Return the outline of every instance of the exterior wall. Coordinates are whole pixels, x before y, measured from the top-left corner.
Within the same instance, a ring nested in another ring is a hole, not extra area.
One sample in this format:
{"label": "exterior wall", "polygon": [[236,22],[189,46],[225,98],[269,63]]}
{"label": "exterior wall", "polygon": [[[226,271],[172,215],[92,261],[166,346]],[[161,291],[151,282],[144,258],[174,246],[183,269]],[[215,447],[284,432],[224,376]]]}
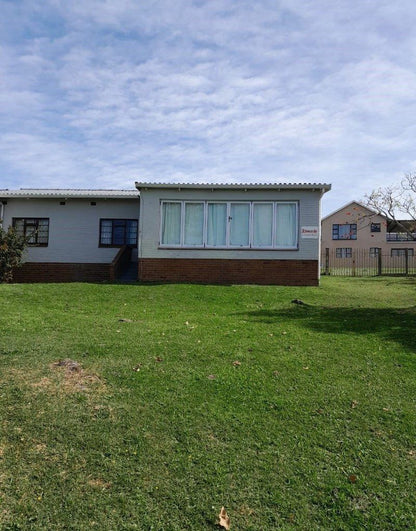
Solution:
{"label": "exterior wall", "polygon": [[[29,199],[12,198],[7,200],[7,204],[4,207],[4,227],[11,225],[13,217],[22,217],[49,218],[49,241],[47,247],[28,247],[25,258],[26,262],[42,264],[46,263],[95,264],[110,264],[120,248],[99,247],[99,231],[101,218],[121,218],[138,219],[139,207],[139,199],[66,199],[66,205],[59,205],[65,198]],[[90,201],[95,201],[97,205],[91,206]]]}
{"label": "exterior wall", "polygon": [[[358,203],[352,202],[341,209],[328,216],[322,220],[322,249],[330,248],[330,250],[340,248],[365,249],[369,251],[371,247],[377,247],[382,249],[381,253],[389,255],[392,248],[396,249],[401,248],[414,248],[416,253],[416,242],[412,241],[387,241],[387,223],[384,217],[374,213]],[[332,224],[350,224],[357,223],[357,240],[332,240]],[[382,230],[378,233],[371,233],[371,223],[380,223]]]}
{"label": "exterior wall", "polygon": [[144,281],[183,282],[218,284],[244,284],[316,286],[319,282],[319,260],[270,260],[248,259],[189,259],[147,258],[139,260],[139,279]]}
{"label": "exterior wall", "polygon": [[103,263],[54,263],[26,262],[23,266],[15,270],[13,276],[13,282],[21,283],[56,282],[97,282],[110,281],[114,280],[113,275],[112,265]]}
{"label": "exterior wall", "polygon": [[141,190],[139,230],[139,280],[148,281],[182,281],[216,283],[245,283],[299,285],[316,285],[319,280],[319,268],[320,238],[299,238],[298,250],[218,249],[160,248],[160,230],[161,218],[160,205],[162,200],[237,201],[273,201],[286,200],[299,202],[299,229],[304,226],[315,226],[320,233],[320,191],[284,190],[252,190],[168,189],[151,188]]}

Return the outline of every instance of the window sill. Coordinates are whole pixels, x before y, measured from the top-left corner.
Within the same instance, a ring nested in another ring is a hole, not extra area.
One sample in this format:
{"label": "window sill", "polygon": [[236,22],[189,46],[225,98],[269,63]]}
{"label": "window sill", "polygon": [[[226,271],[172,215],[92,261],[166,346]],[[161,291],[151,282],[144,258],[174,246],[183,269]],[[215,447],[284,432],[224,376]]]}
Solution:
{"label": "window sill", "polygon": [[211,247],[207,246],[203,247],[199,246],[185,246],[163,245],[159,245],[157,249],[164,250],[195,250],[202,251],[200,250],[209,251],[213,251],[217,250],[222,251],[234,251],[238,250],[245,251],[299,251],[299,246],[293,247],[221,247],[213,246]]}

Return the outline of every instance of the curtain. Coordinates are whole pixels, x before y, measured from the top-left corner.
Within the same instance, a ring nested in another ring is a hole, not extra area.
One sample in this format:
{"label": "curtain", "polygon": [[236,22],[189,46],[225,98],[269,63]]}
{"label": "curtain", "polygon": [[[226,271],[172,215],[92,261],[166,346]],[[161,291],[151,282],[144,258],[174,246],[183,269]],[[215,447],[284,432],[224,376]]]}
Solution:
{"label": "curtain", "polygon": [[249,246],[249,235],[250,213],[250,205],[247,203],[231,203],[230,216],[231,214],[230,227],[230,246]]}
{"label": "curtain", "polygon": [[273,203],[263,204],[259,204],[253,203],[253,247],[272,247],[273,216]]}
{"label": "curtain", "polygon": [[226,229],[227,207],[226,203],[208,203],[208,216],[207,239],[207,246],[226,246]]}
{"label": "curtain", "polygon": [[175,203],[162,203],[162,244],[169,245],[180,245],[181,241],[181,203]]}
{"label": "curtain", "polygon": [[290,203],[276,203],[276,247],[295,247],[297,244],[297,223],[296,204]]}
{"label": "curtain", "polygon": [[203,246],[203,237],[204,215],[204,203],[185,203],[185,226],[184,245],[196,245]]}

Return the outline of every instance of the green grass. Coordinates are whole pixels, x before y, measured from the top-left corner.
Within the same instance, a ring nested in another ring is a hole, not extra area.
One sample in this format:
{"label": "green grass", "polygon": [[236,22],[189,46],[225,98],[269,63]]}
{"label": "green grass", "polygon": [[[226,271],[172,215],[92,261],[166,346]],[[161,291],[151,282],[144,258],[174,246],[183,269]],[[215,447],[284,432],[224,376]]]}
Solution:
{"label": "green grass", "polygon": [[[415,278],[323,278],[321,288],[170,285],[0,285],[0,530],[214,530],[221,505],[230,514],[232,530],[310,529],[415,529],[416,480]],[[71,373],[53,363],[67,357],[81,364],[82,372]],[[308,306],[291,304],[293,298],[303,299]]]}

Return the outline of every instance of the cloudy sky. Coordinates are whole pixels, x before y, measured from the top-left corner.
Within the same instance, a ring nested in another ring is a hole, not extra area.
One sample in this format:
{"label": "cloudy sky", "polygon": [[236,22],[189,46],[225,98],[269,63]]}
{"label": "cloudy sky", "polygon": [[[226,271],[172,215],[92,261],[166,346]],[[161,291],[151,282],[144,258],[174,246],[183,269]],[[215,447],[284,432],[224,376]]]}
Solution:
{"label": "cloudy sky", "polygon": [[134,181],[287,182],[331,182],[334,189],[323,198],[324,215],[352,199],[361,199],[375,187],[400,181],[404,174],[416,170],[416,9],[415,0],[256,0],[0,0],[0,188],[39,187],[132,188]]}

